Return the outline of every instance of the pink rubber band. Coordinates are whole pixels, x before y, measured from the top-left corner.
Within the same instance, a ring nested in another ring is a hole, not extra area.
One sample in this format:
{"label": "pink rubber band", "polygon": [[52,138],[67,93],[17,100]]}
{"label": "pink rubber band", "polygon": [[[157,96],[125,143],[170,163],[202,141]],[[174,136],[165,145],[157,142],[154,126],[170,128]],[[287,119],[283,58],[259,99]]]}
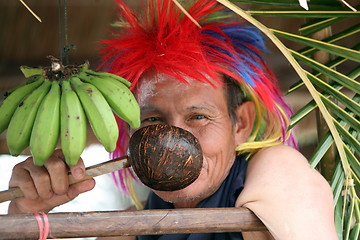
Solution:
{"label": "pink rubber band", "polygon": [[39,240],[42,239],[43,231],[43,224],[42,219],[38,213],[32,213],[35,215],[39,228]]}
{"label": "pink rubber band", "polygon": [[49,234],[49,223],[48,218],[46,214],[42,212],[38,212],[40,213],[32,213],[35,215],[39,228],[39,240],[46,240]]}
{"label": "pink rubber band", "polygon": [[43,239],[47,239],[48,235],[49,235],[50,228],[49,227],[49,221],[47,216],[44,212],[40,212],[40,213],[43,217],[44,223],[44,228]]}

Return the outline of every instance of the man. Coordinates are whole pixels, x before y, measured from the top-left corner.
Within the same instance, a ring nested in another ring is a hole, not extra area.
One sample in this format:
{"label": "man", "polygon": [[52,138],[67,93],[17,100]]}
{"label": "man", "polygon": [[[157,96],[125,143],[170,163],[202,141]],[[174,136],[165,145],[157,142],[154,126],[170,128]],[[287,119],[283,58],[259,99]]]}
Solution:
{"label": "man", "polygon": [[[258,51],[263,47],[261,37],[254,29],[237,23],[223,24],[211,21],[210,14],[219,11],[221,7],[212,0],[198,0],[188,11],[193,20],[186,16],[169,0],[162,1],[150,1],[148,16],[139,20],[125,5],[117,1],[125,21],[114,39],[105,41],[103,65],[109,71],[125,77],[133,83],[133,91],[141,107],[141,127],[153,124],[165,124],[177,126],[190,131],[199,141],[203,151],[203,166],[199,178],[186,188],[174,192],[152,191],[145,208],[233,207],[246,207],[252,210],[265,224],[272,236],[266,234],[250,233],[189,234],[161,236],[138,236],[139,239],[209,239],[337,239],[333,219],[333,208],[332,193],[329,186],[322,176],[310,167],[306,159],[294,148],[284,145],[291,137],[286,131],[288,123],[288,109],[281,98],[273,77],[264,64]],[[69,186],[67,180],[67,167],[64,163],[61,151],[56,151],[43,167],[34,167],[31,157],[15,167],[10,182],[10,187],[19,186],[25,194],[25,198],[10,202],[9,213],[47,211],[74,198],[79,194],[92,189],[95,181],[91,180]],[[76,179],[82,179],[84,172],[84,163],[80,160],[77,165],[69,169]],[[126,134],[121,146],[126,149],[128,138]],[[126,128],[129,137],[135,130]]]}

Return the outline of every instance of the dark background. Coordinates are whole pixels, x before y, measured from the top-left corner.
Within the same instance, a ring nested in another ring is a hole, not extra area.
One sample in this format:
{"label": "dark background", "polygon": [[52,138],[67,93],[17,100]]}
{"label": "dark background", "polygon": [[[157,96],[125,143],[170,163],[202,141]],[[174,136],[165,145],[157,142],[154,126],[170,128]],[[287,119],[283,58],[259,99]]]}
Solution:
{"label": "dark background", "polygon": [[[26,81],[19,69],[20,65],[35,66],[49,66],[49,61],[46,56],[51,55],[59,57],[59,17],[58,0],[27,0],[26,3],[42,20],[41,24],[18,0],[0,0],[0,92],[1,97],[8,90]],[[117,6],[113,0],[68,0],[67,8],[68,24],[68,43],[76,45],[76,50],[70,50],[70,64],[80,64],[89,59],[91,68],[96,68],[98,64],[98,51],[100,46],[95,42],[110,37],[110,24],[116,20]],[[265,55],[267,62],[278,78],[281,88],[285,92],[288,87],[299,80],[297,76],[285,59],[277,50],[272,43],[268,41],[268,47],[271,52]],[[310,154],[316,143],[316,125],[313,115],[301,122],[296,132],[296,136],[306,155]],[[305,23],[305,19],[295,19],[264,17],[258,19],[266,26],[291,32],[298,33],[297,28]],[[286,100],[295,111],[311,99],[305,88],[296,93],[286,96]],[[8,153],[5,140],[6,132],[0,134],[0,154]],[[129,6],[140,8],[140,0],[126,0]],[[98,143],[90,130],[87,144]],[[298,50],[301,46],[294,45],[287,41],[283,41],[287,46]],[[345,28],[347,24],[343,22],[335,31]],[[254,6],[239,4],[244,10]],[[352,46],[352,39],[344,41],[344,45],[348,44]],[[352,19],[348,24],[352,24]],[[25,154],[29,154],[26,149]]]}

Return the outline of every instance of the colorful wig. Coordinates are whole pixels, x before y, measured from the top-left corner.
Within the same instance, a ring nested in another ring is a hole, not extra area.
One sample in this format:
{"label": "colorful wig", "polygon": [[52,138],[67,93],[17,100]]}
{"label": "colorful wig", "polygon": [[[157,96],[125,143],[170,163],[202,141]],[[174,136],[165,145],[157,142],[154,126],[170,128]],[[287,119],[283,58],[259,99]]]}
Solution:
{"label": "colorful wig", "polygon": [[[190,1],[194,4],[188,8],[187,12],[192,18],[188,17],[172,0],[149,0],[147,8],[143,6],[144,16],[139,17],[119,0],[115,0],[120,10],[120,21],[115,24],[119,27],[113,32],[115,38],[103,41],[101,68],[105,70],[123,77],[130,81],[135,89],[140,77],[148,71],[152,70],[175,77],[179,81],[187,83],[186,79],[191,78],[214,85],[208,77],[222,84],[224,74],[236,80],[247,98],[255,103],[257,113],[255,126],[248,142],[237,147],[235,151],[253,153],[261,148],[287,142],[291,145],[295,144],[292,136],[287,130],[291,111],[282,99],[276,79],[264,62],[260,52],[266,50],[262,36],[255,27],[247,26],[242,21],[226,23],[215,19],[224,19],[224,13],[221,6],[214,0],[206,0]],[[123,144],[118,141],[118,147],[115,153],[121,150]],[[195,20],[200,25],[195,24]]]}

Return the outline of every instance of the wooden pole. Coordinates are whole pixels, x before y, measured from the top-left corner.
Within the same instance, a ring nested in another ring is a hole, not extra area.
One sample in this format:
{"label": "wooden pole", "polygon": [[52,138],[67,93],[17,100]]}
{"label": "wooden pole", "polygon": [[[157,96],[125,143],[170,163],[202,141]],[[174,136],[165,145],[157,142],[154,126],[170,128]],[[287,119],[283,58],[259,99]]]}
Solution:
{"label": "wooden pole", "polygon": [[[203,209],[197,208],[186,209],[152,210],[130,211],[83,212],[73,213],[53,213],[47,214],[50,231],[49,237],[54,238],[100,237],[109,236],[132,235],[167,234],[188,233],[227,232],[265,231],[267,229],[260,220],[249,210],[245,208],[211,208]],[[0,215],[0,239],[39,239],[39,225],[34,214],[15,214],[11,215]]]}
{"label": "wooden pole", "polygon": [[[88,167],[85,170],[85,176],[83,179],[79,180],[75,179],[69,172],[69,184],[73,184],[81,182],[100,175],[106,174],[122,169],[130,167],[130,165],[127,159],[127,155],[122,157],[116,158],[99,164]],[[20,198],[24,197],[24,195],[22,191],[19,187],[14,187],[4,191],[0,191],[0,203],[2,202],[15,200],[16,198]]]}

